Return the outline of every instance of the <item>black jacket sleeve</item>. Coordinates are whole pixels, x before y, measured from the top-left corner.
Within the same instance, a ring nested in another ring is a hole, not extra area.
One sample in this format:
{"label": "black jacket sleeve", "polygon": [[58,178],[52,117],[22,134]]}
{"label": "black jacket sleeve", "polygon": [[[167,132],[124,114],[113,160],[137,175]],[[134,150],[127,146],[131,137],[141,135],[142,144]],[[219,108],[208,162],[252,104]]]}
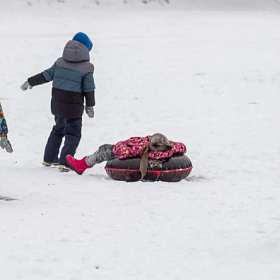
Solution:
{"label": "black jacket sleeve", "polygon": [[34,86],[40,85],[48,82],[43,75],[43,73],[39,73],[41,74],[38,74],[29,78],[27,79],[29,80],[27,80],[29,84],[33,87]]}
{"label": "black jacket sleeve", "polygon": [[86,101],[86,106],[95,106],[95,92],[94,90],[90,92],[86,92],[84,93]]}

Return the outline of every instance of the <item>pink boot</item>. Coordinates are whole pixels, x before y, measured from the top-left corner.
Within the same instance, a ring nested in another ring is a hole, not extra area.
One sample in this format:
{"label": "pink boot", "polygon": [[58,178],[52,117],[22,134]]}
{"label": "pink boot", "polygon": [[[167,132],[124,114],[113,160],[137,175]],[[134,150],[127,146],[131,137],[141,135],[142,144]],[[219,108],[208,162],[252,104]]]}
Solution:
{"label": "pink boot", "polygon": [[80,160],[75,159],[73,156],[69,155],[66,156],[67,165],[66,163],[67,167],[68,167],[74,170],[77,174],[82,175],[85,170],[89,168],[92,168],[92,166],[88,166],[85,160],[86,158],[86,156]]}

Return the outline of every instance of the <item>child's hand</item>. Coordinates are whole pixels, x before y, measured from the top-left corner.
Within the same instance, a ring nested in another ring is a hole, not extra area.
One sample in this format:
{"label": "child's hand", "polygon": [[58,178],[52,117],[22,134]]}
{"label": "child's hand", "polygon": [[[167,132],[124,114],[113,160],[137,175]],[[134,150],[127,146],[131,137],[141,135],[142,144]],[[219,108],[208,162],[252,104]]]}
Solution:
{"label": "child's hand", "polygon": [[24,83],[21,87],[22,90],[24,91],[28,89],[28,88],[31,89],[32,89],[32,87],[27,80],[25,83],[24,81]]}
{"label": "child's hand", "polygon": [[94,107],[92,106],[85,106],[85,110],[87,114],[89,117],[89,118],[93,118],[94,116]]}
{"label": "child's hand", "polygon": [[10,141],[8,140],[6,135],[4,136],[0,136],[0,146],[1,148],[6,150],[8,153],[12,153],[13,151]]}

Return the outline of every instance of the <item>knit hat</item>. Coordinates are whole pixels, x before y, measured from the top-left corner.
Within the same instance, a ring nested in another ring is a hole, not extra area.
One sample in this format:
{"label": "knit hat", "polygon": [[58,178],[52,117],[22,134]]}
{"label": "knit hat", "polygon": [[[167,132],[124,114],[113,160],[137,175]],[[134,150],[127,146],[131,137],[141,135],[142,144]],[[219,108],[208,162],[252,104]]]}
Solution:
{"label": "knit hat", "polygon": [[93,45],[92,41],[89,38],[85,33],[80,32],[78,33],[74,36],[72,40],[78,41],[79,42],[85,45],[89,50],[90,52],[93,46]]}
{"label": "knit hat", "polygon": [[150,137],[150,139],[148,145],[144,148],[142,149],[141,154],[140,166],[141,176],[140,180],[142,180],[145,176],[147,172],[148,164],[148,155],[150,151],[162,151],[171,150],[172,148],[170,142],[165,135],[158,133],[155,134]]}

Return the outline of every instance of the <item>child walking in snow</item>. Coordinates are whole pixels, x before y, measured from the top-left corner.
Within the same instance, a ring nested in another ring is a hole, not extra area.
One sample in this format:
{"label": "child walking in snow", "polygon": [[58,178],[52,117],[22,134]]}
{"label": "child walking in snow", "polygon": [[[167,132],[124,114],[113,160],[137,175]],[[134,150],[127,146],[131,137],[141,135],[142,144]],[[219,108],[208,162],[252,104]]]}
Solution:
{"label": "child walking in snow", "polygon": [[[55,118],[55,124],[52,129],[45,148],[43,160],[43,165],[47,166],[54,165],[59,165],[60,171],[70,171],[65,167],[67,154],[74,156],[81,138],[82,121],[82,117],[84,109],[84,99],[85,101],[85,111],[90,118],[94,118],[95,94],[95,86],[93,74],[94,67],[90,60],[89,52],[91,51],[93,44],[86,34],[79,32],[65,46],[62,57],[58,58],[52,67],[46,70],[41,73],[31,77],[21,86],[21,90],[26,90],[38,85],[53,81],[52,88],[51,111]],[[65,136],[65,140],[59,156],[59,152],[62,141]]]}
{"label": "child walking in snow", "polygon": [[6,120],[4,114],[2,106],[0,101],[0,146],[1,148],[6,150],[8,153],[12,153],[13,151],[10,141],[9,141],[7,136],[8,134],[8,129]]}

